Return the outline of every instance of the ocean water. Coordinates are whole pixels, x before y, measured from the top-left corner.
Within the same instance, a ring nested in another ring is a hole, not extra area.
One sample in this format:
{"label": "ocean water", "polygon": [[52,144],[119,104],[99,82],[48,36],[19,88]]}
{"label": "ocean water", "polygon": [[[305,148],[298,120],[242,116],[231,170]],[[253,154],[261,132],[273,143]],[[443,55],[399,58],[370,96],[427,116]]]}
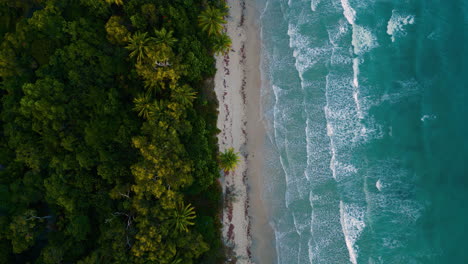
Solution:
{"label": "ocean water", "polygon": [[468,94],[468,0],[255,0],[261,15],[259,19],[262,42],[262,99],[269,140],[265,149],[265,199],[272,212],[270,222],[275,232],[277,263],[291,264],[378,263],[468,263]]}

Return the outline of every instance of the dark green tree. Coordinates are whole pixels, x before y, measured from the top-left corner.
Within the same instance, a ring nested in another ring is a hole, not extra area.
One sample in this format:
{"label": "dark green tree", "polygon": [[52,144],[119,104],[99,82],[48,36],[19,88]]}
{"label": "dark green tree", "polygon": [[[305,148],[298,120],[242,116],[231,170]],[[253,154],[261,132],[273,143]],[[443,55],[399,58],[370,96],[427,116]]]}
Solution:
{"label": "dark green tree", "polygon": [[130,34],[127,29],[123,24],[123,20],[121,17],[117,16],[111,16],[107,22],[105,26],[105,28],[107,32],[107,37],[110,42],[118,44],[122,44],[126,43],[129,39],[129,34]]}
{"label": "dark green tree", "polygon": [[[201,11],[196,1],[76,0],[26,0],[4,1],[0,3],[0,193],[0,263],[28,262],[49,264],[56,263],[214,263],[221,244],[218,216],[221,192],[216,179],[219,175],[217,152],[216,103],[210,99],[212,90],[203,82],[214,74],[213,40],[222,29],[224,12],[220,12],[220,26],[206,27],[212,33],[201,33],[197,21]],[[221,7],[220,0],[212,0],[209,5]]]}
{"label": "dark green tree", "polygon": [[134,36],[129,37],[129,43],[126,47],[126,49],[130,50],[130,56],[131,58],[135,57],[137,58],[137,62],[139,63],[143,60],[145,56],[147,56],[150,51],[150,48],[152,44],[151,38],[147,37],[147,32],[143,33],[137,32],[132,35]]}
{"label": "dark green tree", "polygon": [[164,28],[160,29],[162,30],[154,30],[155,36],[153,39],[154,41],[154,43],[161,45],[165,45],[169,47],[173,47],[173,46],[177,41],[178,40],[174,37],[173,36],[173,31],[168,31]]}

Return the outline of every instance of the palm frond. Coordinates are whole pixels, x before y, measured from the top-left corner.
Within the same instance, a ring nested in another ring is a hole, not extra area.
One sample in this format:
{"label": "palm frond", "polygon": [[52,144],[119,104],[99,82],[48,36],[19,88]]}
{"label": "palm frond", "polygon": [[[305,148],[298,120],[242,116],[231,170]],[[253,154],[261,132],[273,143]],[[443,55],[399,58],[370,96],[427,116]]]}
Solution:
{"label": "palm frond", "polygon": [[207,32],[208,35],[219,34],[221,34],[223,27],[223,23],[224,25],[227,21],[223,19],[226,14],[222,11],[218,9],[211,7],[209,7],[201,13],[198,18],[198,21],[199,25],[203,31]]}

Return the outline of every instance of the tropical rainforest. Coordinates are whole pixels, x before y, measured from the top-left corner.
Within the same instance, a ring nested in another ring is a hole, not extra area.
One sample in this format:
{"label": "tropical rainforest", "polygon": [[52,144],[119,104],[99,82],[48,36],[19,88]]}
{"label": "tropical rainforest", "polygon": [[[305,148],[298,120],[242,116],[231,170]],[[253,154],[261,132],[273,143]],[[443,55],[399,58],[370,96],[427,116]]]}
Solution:
{"label": "tropical rainforest", "polygon": [[222,263],[224,259],[220,231],[221,189],[217,180],[219,174],[216,119],[217,107],[209,80],[215,73],[214,53],[222,53],[229,49],[230,40],[221,30],[227,8],[222,0],[0,0],[0,263],[159,263],[163,264]]}

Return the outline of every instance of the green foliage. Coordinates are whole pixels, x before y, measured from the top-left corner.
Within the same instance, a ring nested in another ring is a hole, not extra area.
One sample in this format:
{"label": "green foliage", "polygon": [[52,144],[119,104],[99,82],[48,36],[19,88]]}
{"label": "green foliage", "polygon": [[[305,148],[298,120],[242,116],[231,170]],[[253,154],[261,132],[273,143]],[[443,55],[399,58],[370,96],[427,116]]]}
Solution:
{"label": "green foliage", "polygon": [[141,12],[143,16],[146,20],[148,20],[151,25],[155,25],[158,21],[158,10],[157,10],[155,5],[153,4],[145,4],[141,6]]}
{"label": "green foliage", "polygon": [[160,29],[162,30],[154,30],[155,36],[156,36],[154,39],[155,44],[161,45],[165,45],[169,47],[172,47],[177,41],[177,39],[173,37],[173,31],[168,31],[164,28]]}
{"label": "green foliage", "polygon": [[194,225],[193,219],[195,219],[195,213],[194,208],[190,205],[192,204],[185,205],[181,203],[176,210],[173,210],[169,218],[170,226],[172,229],[173,227],[176,232],[185,231],[183,232],[188,232],[188,226]]}
{"label": "green foliage", "polygon": [[124,1],[122,0],[105,0],[106,3],[110,4],[123,5]]}
{"label": "green foliage", "polygon": [[26,211],[18,215],[13,216],[8,230],[7,237],[11,240],[13,248],[13,253],[20,253],[26,250],[34,244],[35,240],[39,233],[38,226],[42,219],[35,218],[35,210],[26,210]]}
{"label": "green foliage", "polygon": [[111,16],[107,23],[106,24],[105,28],[107,32],[107,36],[108,40],[112,43],[118,44],[122,44],[126,43],[129,39],[129,33],[127,29],[123,24],[123,20],[121,17],[117,16]]}
{"label": "green foliage", "polygon": [[15,58],[16,56],[15,50],[9,45],[6,43],[9,43],[5,41],[1,44],[0,49],[0,77],[4,77],[2,78],[13,76],[19,72],[20,70]]}
{"label": "green foliage", "polygon": [[234,148],[229,148],[224,152],[219,155],[219,163],[221,168],[226,172],[233,171],[237,166],[239,162],[239,158],[238,153],[234,152]]}
{"label": "green foliage", "polygon": [[221,34],[221,32],[223,28],[223,24],[227,23],[224,19],[225,14],[222,10],[209,6],[208,7],[208,8],[201,13],[198,17],[198,21],[199,25],[203,31],[204,31],[209,35],[216,35]]}
{"label": "green foliage", "polygon": [[[0,26],[0,263],[26,262],[35,263],[197,263],[218,259],[221,241],[219,216],[221,193],[216,180],[218,176],[215,103],[202,98],[203,81],[215,73],[213,53],[217,49],[213,40],[220,27],[214,26],[210,37],[201,33],[196,19],[200,16],[199,1],[107,0],[35,0],[0,3],[0,18],[5,24]],[[211,1],[212,6],[221,6],[220,1]]]}
{"label": "green foliage", "polygon": [[79,215],[77,216],[73,216],[67,228],[66,232],[70,235],[74,237],[77,241],[82,241],[86,239],[87,235],[90,231],[90,224],[89,219],[87,216],[83,215]]}
{"label": "green foliage", "polygon": [[89,12],[97,16],[101,17],[105,17],[109,14],[110,10],[110,6],[106,1],[102,0],[79,0],[80,2],[83,6],[88,8],[87,12]]}
{"label": "green foliage", "polygon": [[187,106],[192,106],[193,101],[196,97],[196,92],[194,92],[192,88],[187,85],[186,85],[175,87],[171,90],[173,91],[172,96],[174,101],[178,102],[182,105]]}
{"label": "green foliage", "polygon": [[213,48],[215,52],[217,55],[221,54],[225,54],[228,53],[231,47],[232,43],[230,38],[224,33],[220,35],[216,37],[215,36]]}
{"label": "green foliage", "polygon": [[136,14],[132,16],[131,15],[130,20],[134,28],[135,27],[137,29],[145,29],[147,27],[148,23],[148,22],[145,18],[145,17],[139,14]]}
{"label": "green foliage", "polygon": [[129,37],[129,43],[126,47],[126,49],[130,50],[130,56],[131,58],[136,57],[139,64],[142,61],[145,56],[147,56],[150,50],[151,40],[147,35],[147,32],[144,33],[136,32],[133,36]]}
{"label": "green foliage", "polygon": [[138,112],[138,116],[148,119],[151,115],[153,115],[155,110],[157,110],[157,102],[152,102],[151,99],[150,94],[146,93],[146,94],[138,96],[134,100],[135,105],[134,110]]}

